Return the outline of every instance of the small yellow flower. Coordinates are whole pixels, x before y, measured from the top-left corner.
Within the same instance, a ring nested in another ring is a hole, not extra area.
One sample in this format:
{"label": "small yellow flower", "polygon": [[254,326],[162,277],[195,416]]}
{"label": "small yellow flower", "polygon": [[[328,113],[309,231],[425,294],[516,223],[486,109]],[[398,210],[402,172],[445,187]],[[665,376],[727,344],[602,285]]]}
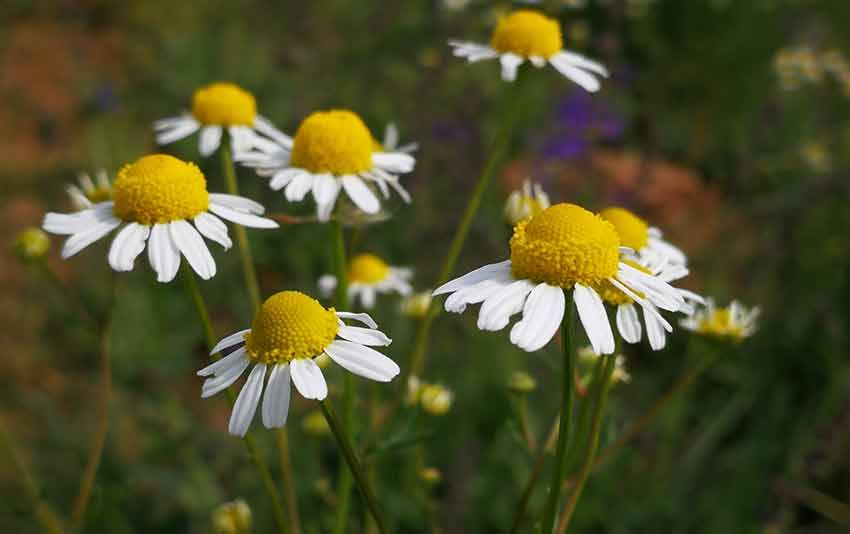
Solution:
{"label": "small yellow flower", "polygon": [[747,309],[737,301],[733,300],[727,308],[718,308],[712,299],[706,299],[705,307],[696,311],[692,316],[685,319],[680,322],[683,327],[702,335],[729,340],[735,342],[740,342],[749,337],[755,332],[760,311],[758,307]]}
{"label": "small yellow flower", "polygon": [[438,416],[445,415],[450,409],[453,403],[454,394],[450,390],[439,384],[427,384],[422,389],[420,395],[420,403],[424,411],[432,415]]}
{"label": "small yellow flower", "polygon": [[34,261],[43,258],[46,254],[49,248],[50,242],[48,235],[40,229],[31,227],[24,230],[19,233],[15,241],[14,248],[16,253],[20,259],[26,262]]}
{"label": "small yellow flower", "polygon": [[212,513],[212,524],[214,534],[249,534],[252,522],[252,514],[250,508],[244,500],[239,499],[234,501],[225,503],[214,509]]}
{"label": "small yellow flower", "polygon": [[[411,268],[391,266],[378,256],[368,253],[363,253],[355,256],[350,260],[347,271],[348,285],[347,294],[349,300],[353,303],[359,299],[363,308],[370,309],[374,307],[377,294],[397,293],[403,296],[407,296],[413,291],[409,282],[413,274]],[[330,296],[337,287],[337,278],[332,275],[323,275],[318,282],[319,289],[323,296]]]}
{"label": "small yellow flower", "polygon": [[504,213],[506,219],[509,225],[513,226],[525,219],[532,216],[537,215],[550,206],[549,197],[538,183],[533,183],[526,179],[523,183],[522,189],[511,192],[506,202]]}

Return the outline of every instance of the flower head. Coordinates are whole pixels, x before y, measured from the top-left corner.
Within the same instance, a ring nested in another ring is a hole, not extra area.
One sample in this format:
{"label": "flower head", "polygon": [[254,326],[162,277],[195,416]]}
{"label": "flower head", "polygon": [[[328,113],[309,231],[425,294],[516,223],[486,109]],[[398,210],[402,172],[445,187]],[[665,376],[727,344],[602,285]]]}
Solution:
{"label": "flower head", "polygon": [[[393,361],[370,347],[389,345],[391,341],[368,315],[340,312],[322,307],[315,299],[297,291],[283,291],[267,299],[255,317],[251,328],[237,332],[221,340],[210,353],[228,352],[227,356],[198,371],[198,375],[206,378],[202,388],[202,397],[209,397],[225,389],[238,379],[249,366],[254,365],[237,398],[230,420],[229,431],[232,435],[245,436],[262,397],[262,422],[268,428],[282,427],[287,421],[291,381],[304,398],[322,400],[327,396],[327,385],[315,358],[323,354],[350,372],[372,380],[388,382],[399,373],[399,368]],[[366,328],[346,325],[344,318],[365,324]],[[266,371],[270,376],[265,384]]]}
{"label": "flower head", "polygon": [[663,258],[671,263],[684,265],[688,262],[686,255],[678,248],[663,239],[663,234],[660,229],[651,226],[644,220],[627,209],[620,207],[609,207],[600,212],[601,217],[612,224],[620,237],[621,245],[629,248],[643,256],[651,256],[655,261]]}
{"label": "flower head", "polygon": [[117,271],[133,270],[135,260],[147,246],[149,261],[160,282],[170,282],[176,275],[182,255],[201,278],[208,279],[216,274],[216,265],[201,235],[229,249],[231,245],[227,227],[221,218],[245,226],[259,228],[276,228],[279,224],[261,216],[265,209],[257,203],[239,196],[209,193],[204,176],[196,165],[167,155],[157,154],[143,157],[120,170],[112,188],[112,200],[94,203],[90,207],[72,214],[47,213],[42,228],[51,233],[70,236],[62,248],[62,257],[66,259],[123,225],[110,247],[108,258],[110,266]]}
{"label": "flower head", "polygon": [[706,336],[729,340],[735,342],[740,342],[754,334],[757,326],[757,320],[761,310],[757,307],[748,309],[734,299],[726,308],[718,308],[712,299],[706,299],[705,306],[697,311],[691,316],[682,320],[679,324],[687,329]]}
{"label": "flower head", "polygon": [[500,19],[491,37],[489,45],[450,39],[449,44],[453,47],[455,56],[466,58],[470,62],[499,58],[501,64],[503,81],[512,81],[516,79],[518,69],[526,60],[536,67],[542,67],[549,63],[563,75],[588,91],[593,92],[598,90],[600,86],[597,76],[607,77],[608,73],[605,67],[578,54],[564,50],[562,34],[559,22],[534,10],[521,9],[512,12]]}
{"label": "flower head", "polygon": [[[413,274],[411,268],[391,266],[375,254],[363,253],[353,257],[348,264],[347,275],[348,286],[347,293],[349,300],[354,301],[359,298],[363,308],[370,309],[374,306],[377,294],[392,293],[397,293],[403,296],[409,295],[412,290],[409,281]],[[319,280],[318,285],[323,295],[328,296],[334,291],[338,283],[336,277],[332,275],[324,275]]]}
{"label": "flower head", "polygon": [[551,205],[548,196],[539,184],[524,180],[522,189],[511,192],[506,202],[504,212],[507,222],[512,226],[527,218],[540,213]]}

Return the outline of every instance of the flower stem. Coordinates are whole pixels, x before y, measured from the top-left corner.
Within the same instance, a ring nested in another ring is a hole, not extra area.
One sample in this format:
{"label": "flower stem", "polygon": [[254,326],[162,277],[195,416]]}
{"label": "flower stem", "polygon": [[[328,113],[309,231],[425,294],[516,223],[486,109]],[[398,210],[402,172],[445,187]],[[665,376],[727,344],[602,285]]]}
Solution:
{"label": "flower stem", "polygon": [[545,443],[539,448],[532,470],[520,496],[514,516],[511,529],[511,534],[517,534],[522,525],[533,490],[542,474],[545,463],[546,457],[555,443],[558,427],[557,417],[552,425]]}
{"label": "flower stem", "polygon": [[[242,440],[247,450],[249,457],[257,470],[270,500],[275,523],[280,534],[289,534],[289,525],[284,516],[279,493],[264,459],[260,454],[252,436],[248,434]],[[194,275],[188,266],[182,264],[181,269],[187,291],[194,305],[204,333],[205,342],[208,349],[212,349],[217,341],[203,296]],[[228,402],[232,405],[236,397],[230,387],[225,390]]]}
{"label": "flower stem", "polygon": [[574,335],[574,322],[575,310],[572,291],[565,291],[566,303],[566,309],[562,323],[561,330],[563,359],[562,382],[562,399],[555,462],[552,468],[552,480],[548,497],[544,510],[541,533],[546,534],[551,533],[563,478],[563,466],[568,443],[571,437],[574,394],[575,350]]}
{"label": "flower stem", "polygon": [[585,459],[579,472],[576,484],[562,511],[557,528],[557,534],[564,534],[569,524],[593,466],[596,451],[598,444],[602,418],[607,401],[608,394],[611,384],[611,377],[615,367],[616,355],[600,356],[605,360],[605,366],[601,378],[601,382],[596,390],[596,396],[590,431],[590,435]]}
{"label": "flower stem", "polygon": [[384,534],[388,532],[379,504],[373,493],[363,470],[356,456],[346,433],[334,413],[329,400],[325,399],[320,403],[322,411],[347,463],[360,491],[364,498],[380,533]]}

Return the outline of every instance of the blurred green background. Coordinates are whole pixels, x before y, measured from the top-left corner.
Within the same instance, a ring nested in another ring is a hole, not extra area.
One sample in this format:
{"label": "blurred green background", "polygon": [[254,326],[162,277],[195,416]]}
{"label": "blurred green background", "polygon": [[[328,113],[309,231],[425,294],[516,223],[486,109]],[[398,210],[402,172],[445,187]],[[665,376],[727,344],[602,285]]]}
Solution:
{"label": "blurred green background", "polygon": [[[541,182],[554,201],[574,201],[596,210],[618,203],[642,214],[689,254],[692,274],[683,285],[724,302],[734,297],[764,310],[758,334],[740,346],[726,346],[723,358],[645,432],[590,479],[570,532],[847,533],[850,495],[850,346],[850,164],[850,3],[843,0],[552,0],[537,7],[562,20],[566,46],[605,62],[613,76],[591,97],[548,68],[533,72],[505,166],[488,192],[457,272],[506,258],[509,231],[500,215],[505,197],[527,177]],[[411,206],[391,203],[392,219],[364,230],[355,247],[415,268],[417,289],[432,284],[502,115],[503,90],[494,61],[470,66],[450,56],[448,38],[484,41],[508,2],[442,1],[187,2],[7,1],[0,6],[0,208],[3,261],[0,265],[0,343],[7,348],[1,361],[0,420],[49,503],[63,515],[69,512],[96,426],[99,334],[41,271],[18,263],[10,246],[20,229],[39,224],[44,212],[70,210],[64,188],[80,171],[109,170],[155,150],[150,123],[185,109],[196,87],[216,80],[231,80],[255,93],[260,112],[288,133],[315,108],[349,107],[362,115],[378,139],[389,121],[398,123],[403,141],[418,140],[417,171],[402,178],[415,200]],[[205,360],[199,325],[179,283],[159,285],[142,259],[134,272],[120,275],[112,339],[113,389],[107,445],[81,532],[210,533],[212,509],[240,496],[254,509],[254,532],[269,532],[272,525],[266,497],[240,443],[225,433],[229,407],[219,399],[201,401],[196,371]],[[444,479],[430,491],[409,488],[414,449],[398,447],[380,457],[377,489],[396,532],[506,532],[532,462],[519,437],[506,383],[513,370],[528,370],[539,383],[528,399],[533,430],[543,436],[558,407],[557,344],[529,356],[509,344],[506,333],[480,333],[471,314],[437,319],[426,378],[454,389],[456,402],[447,416],[424,417],[426,464],[440,469]],[[288,287],[316,293],[315,280],[331,269],[328,228],[304,223],[272,232],[250,232],[265,295]],[[695,362],[686,333],[678,331],[661,353],[639,344],[626,354],[632,381],[613,389],[602,440],[609,443]],[[300,422],[316,405],[295,395],[289,427],[304,532],[329,532],[333,522],[336,449],[331,440],[306,434]],[[220,274],[202,286],[221,334],[244,328],[250,318],[236,255],[214,251]],[[49,262],[63,282],[102,308],[109,300],[106,240],[63,263],[55,238]],[[0,461],[0,533],[40,532],[10,462]],[[384,297],[373,315],[395,341],[387,353],[405,367],[415,325],[398,312],[398,299]],[[247,169],[239,169],[242,192],[277,213],[311,213],[312,204],[290,205]],[[224,189],[217,158],[199,161],[195,136],[167,150],[201,165],[213,191]],[[359,414],[404,393],[403,383],[376,388],[360,382]],[[279,480],[272,432],[259,431],[259,442]],[[361,532],[365,510],[355,496],[353,532]],[[331,369],[332,396],[342,373]],[[540,493],[530,509],[539,514]]]}

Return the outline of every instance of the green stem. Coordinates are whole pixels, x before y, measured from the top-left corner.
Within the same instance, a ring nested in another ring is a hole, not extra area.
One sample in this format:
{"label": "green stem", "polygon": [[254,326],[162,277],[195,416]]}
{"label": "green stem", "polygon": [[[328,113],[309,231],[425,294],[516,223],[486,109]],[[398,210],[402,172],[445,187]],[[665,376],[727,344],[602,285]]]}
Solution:
{"label": "green stem", "polygon": [[368,507],[380,533],[384,534],[388,532],[379,504],[373,493],[363,470],[355,454],[352,446],[343,427],[337,419],[331,406],[330,402],[327,398],[320,403],[322,411],[347,463],[361,493]]}
{"label": "green stem", "polygon": [[[270,500],[275,523],[280,534],[289,534],[289,526],[284,516],[279,493],[264,459],[260,454],[252,436],[248,434],[242,440],[247,450],[249,457],[257,470]],[[205,302],[195,277],[190,268],[183,264],[181,269],[187,291],[194,305],[204,333],[205,343],[210,351],[216,343],[216,338]],[[225,390],[228,402],[232,405],[236,399],[231,387]]]}
{"label": "green stem", "polygon": [[599,357],[605,359],[605,366],[602,376],[602,381],[597,390],[586,456],[579,473],[576,484],[562,511],[557,528],[557,534],[564,534],[570,522],[581,494],[593,467],[595,455],[598,445],[602,418],[607,401],[608,394],[611,384],[611,377],[615,367],[616,354]]}
{"label": "green stem", "polygon": [[[484,195],[494,174],[508,149],[513,129],[520,114],[521,105],[520,98],[521,81],[525,76],[521,76],[513,83],[508,85],[505,99],[507,108],[499,131],[489,152],[489,156],[484,166],[473,191],[468,201],[434,286],[437,287],[447,282],[453,273],[469,232],[474,221]],[[408,376],[419,375],[423,369],[426,357],[429,335],[432,324],[439,312],[439,304],[433,302],[417,329],[410,363],[400,380],[401,385],[406,387]]]}
{"label": "green stem", "polygon": [[556,418],[552,425],[545,443],[539,449],[532,470],[520,496],[514,516],[511,529],[511,534],[517,534],[522,525],[533,490],[542,474],[545,463],[546,456],[554,444],[558,428],[558,419]]}
{"label": "green stem", "polygon": [[[245,287],[249,295],[252,308],[252,314],[256,314],[259,310],[262,302],[260,290],[250,247],[245,228],[235,223],[232,227],[242,266]],[[225,140],[220,148],[222,168],[225,178],[227,192],[232,195],[239,195],[238,183],[235,170],[230,151],[229,143]]]}
{"label": "green stem", "polygon": [[[607,359],[604,357],[598,357],[593,369],[592,377],[585,394],[586,395],[580,407],[578,419],[576,425],[577,430],[576,435],[581,436],[587,435],[591,416],[591,409],[594,404],[592,401],[598,395],[598,391],[602,383],[602,377]],[[570,448],[568,449],[563,468],[563,474],[565,479],[571,468],[575,464],[583,451],[581,440],[575,440]]]}
{"label": "green stem", "polygon": [[561,329],[563,359],[562,382],[562,399],[555,462],[552,469],[552,481],[541,524],[541,534],[551,534],[563,478],[563,467],[566,449],[571,437],[574,394],[575,353],[574,332],[574,322],[575,310],[572,291],[565,291],[566,307]]}

